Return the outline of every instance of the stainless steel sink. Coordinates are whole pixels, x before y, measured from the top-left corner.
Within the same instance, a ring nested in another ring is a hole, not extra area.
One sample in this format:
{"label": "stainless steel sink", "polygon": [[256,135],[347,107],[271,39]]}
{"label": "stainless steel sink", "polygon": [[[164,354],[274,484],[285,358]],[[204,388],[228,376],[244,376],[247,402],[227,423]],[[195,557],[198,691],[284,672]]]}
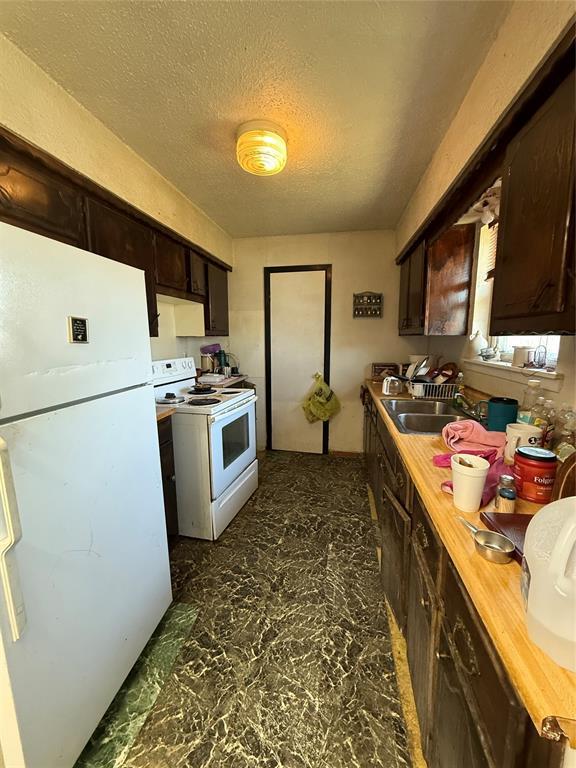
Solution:
{"label": "stainless steel sink", "polygon": [[430,414],[443,415],[448,414],[457,415],[461,415],[461,412],[454,408],[449,401],[435,400],[426,400],[421,401],[417,400],[395,399],[387,400],[383,399],[382,401],[386,409],[391,415],[396,414]]}
{"label": "stainless steel sink", "polygon": [[464,420],[469,418],[447,401],[437,400],[428,400],[424,401],[400,399],[382,399],[382,403],[400,432],[418,434],[440,434],[445,425],[452,422]]}
{"label": "stainless steel sink", "polygon": [[405,413],[403,414],[398,414],[395,420],[398,428],[401,432],[408,433],[431,434],[440,434],[443,428],[449,423],[465,420],[468,416],[451,414],[447,415],[435,414]]}

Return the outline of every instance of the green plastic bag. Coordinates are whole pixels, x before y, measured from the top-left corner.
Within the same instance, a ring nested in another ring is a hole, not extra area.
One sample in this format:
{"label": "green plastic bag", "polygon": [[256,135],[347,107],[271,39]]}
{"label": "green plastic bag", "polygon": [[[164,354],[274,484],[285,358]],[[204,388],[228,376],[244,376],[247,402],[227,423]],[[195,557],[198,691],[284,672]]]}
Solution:
{"label": "green plastic bag", "polygon": [[333,416],[339,412],[341,406],[337,397],[333,391],[326,383],[320,373],[315,373],[314,378],[315,382],[312,389],[302,404],[302,407],[308,421],[311,423],[318,421],[327,421]]}

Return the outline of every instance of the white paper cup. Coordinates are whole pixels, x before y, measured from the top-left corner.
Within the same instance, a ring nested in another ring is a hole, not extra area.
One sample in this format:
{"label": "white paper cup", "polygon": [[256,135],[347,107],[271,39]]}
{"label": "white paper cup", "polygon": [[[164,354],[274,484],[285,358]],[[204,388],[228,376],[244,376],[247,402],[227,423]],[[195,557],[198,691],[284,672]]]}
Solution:
{"label": "white paper cup", "polygon": [[511,464],[514,462],[514,456],[516,449],[520,446],[541,446],[542,442],[542,431],[538,426],[522,423],[509,423],[506,428],[506,443],[504,456],[506,463]]}
{"label": "white paper cup", "polygon": [[[451,458],[454,506],[464,512],[473,513],[479,511],[487,473],[490,467],[489,462],[480,457],[467,454],[454,454]],[[460,456],[473,466],[468,468],[457,461]]]}

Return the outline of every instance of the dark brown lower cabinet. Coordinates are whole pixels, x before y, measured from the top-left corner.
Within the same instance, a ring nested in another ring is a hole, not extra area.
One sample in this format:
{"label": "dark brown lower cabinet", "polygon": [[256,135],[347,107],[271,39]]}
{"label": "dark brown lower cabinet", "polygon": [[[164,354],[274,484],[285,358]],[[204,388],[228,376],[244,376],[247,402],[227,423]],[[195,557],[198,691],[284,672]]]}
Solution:
{"label": "dark brown lower cabinet", "polygon": [[495,768],[487,759],[461,685],[446,634],[443,630],[440,634],[440,641],[436,655],[436,681],[433,702],[432,715],[427,754],[429,768]]}
{"label": "dark brown lower cabinet", "polygon": [[416,490],[406,474],[406,506],[402,503],[403,491],[398,484],[398,471],[406,473],[395,445],[369,394],[364,413],[364,447],[368,479],[375,496],[381,535],[381,581],[384,594],[407,641],[407,654],[424,752],[429,768],[561,768],[564,745],[540,737],[514,691],[505,670]]}
{"label": "dark brown lower cabinet", "polygon": [[405,632],[406,622],[406,593],[408,562],[408,549],[410,533],[410,517],[397,500],[393,493],[387,485],[383,484],[382,496],[381,543],[382,548],[381,563],[381,580],[389,605],[402,632]]}
{"label": "dark brown lower cabinet", "polygon": [[177,501],[176,496],[175,473],[171,418],[167,418],[158,422],[158,430],[163,491],[167,533],[169,535],[178,535],[178,528]]}
{"label": "dark brown lower cabinet", "polygon": [[438,628],[438,614],[439,606],[434,586],[430,579],[425,562],[418,546],[413,544],[410,549],[410,565],[408,585],[406,636],[408,661],[420,729],[423,753],[427,753],[428,736],[430,728],[430,711],[434,677],[433,655],[436,644],[436,635]]}

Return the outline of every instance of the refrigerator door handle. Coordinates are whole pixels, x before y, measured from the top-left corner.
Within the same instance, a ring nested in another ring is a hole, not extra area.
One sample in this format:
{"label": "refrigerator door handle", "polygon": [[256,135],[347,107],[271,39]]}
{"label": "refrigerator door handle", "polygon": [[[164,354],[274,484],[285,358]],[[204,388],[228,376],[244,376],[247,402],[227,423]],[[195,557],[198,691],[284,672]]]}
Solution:
{"label": "refrigerator door handle", "polygon": [[4,439],[0,437],[0,577],[4,593],[10,627],[13,641],[18,640],[26,623],[26,615],[22,596],[14,547],[21,538],[22,534],[9,456],[8,447]]}

